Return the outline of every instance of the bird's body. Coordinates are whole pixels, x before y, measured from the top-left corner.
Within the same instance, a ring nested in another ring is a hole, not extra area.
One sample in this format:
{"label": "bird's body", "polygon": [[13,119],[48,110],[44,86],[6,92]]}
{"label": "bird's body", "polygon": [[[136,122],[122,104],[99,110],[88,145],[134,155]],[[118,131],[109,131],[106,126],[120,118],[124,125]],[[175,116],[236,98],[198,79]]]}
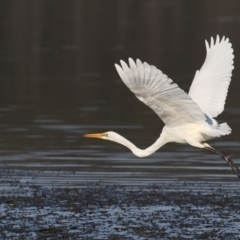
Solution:
{"label": "bird's body", "polygon": [[146,157],[158,150],[162,146],[168,142],[185,143],[189,144],[194,147],[203,148],[219,155],[224,158],[240,179],[240,171],[228,156],[211,147],[206,141],[216,137],[231,134],[231,128],[225,123],[219,124],[214,118],[218,116],[224,109],[225,102],[232,74],[233,66],[233,50],[228,39],[222,38],[221,41],[218,35],[215,42],[212,37],[210,47],[206,40],[207,55],[204,63],[201,69],[196,72],[194,79],[188,94],[178,87],[175,83],[159,70],[155,66],[147,64],[146,62],[142,63],[138,58],[135,63],[130,57],[129,62],[129,66],[123,61],[121,61],[121,66],[115,64],[117,70],[121,78],[127,87],[134,93],[137,98],[152,109],[161,118],[165,125],[159,138],[149,147],[143,150],[138,148],[128,140],[117,133],[113,132],[108,132],[97,134],[87,134],[86,137],[95,137],[113,141],[121,144],[129,148],[137,157]]}
{"label": "bird's body", "polygon": [[170,142],[181,143],[186,144],[187,143],[193,146],[194,146],[199,143],[209,140],[210,137],[204,134],[201,132],[205,130],[203,129],[207,129],[212,128],[206,124],[198,125],[200,124],[190,123],[185,125],[172,128],[165,126],[162,131],[162,136],[170,140],[172,141]]}

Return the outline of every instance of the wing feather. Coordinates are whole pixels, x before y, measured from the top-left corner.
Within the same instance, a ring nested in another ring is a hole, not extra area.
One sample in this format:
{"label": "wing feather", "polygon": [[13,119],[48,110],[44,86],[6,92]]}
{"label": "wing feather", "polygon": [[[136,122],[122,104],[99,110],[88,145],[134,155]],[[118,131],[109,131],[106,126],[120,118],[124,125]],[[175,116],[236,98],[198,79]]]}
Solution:
{"label": "wing feather", "polygon": [[124,61],[120,60],[121,66],[115,64],[117,70],[121,78],[127,87],[135,94],[138,99],[150,107],[162,120],[167,126],[173,127],[183,125],[189,123],[194,123],[205,122],[205,117],[202,111],[192,99],[170,79],[153,65],[150,65],[145,62],[143,63],[137,58],[136,64],[130,57],[129,62],[129,67]]}
{"label": "wing feather", "polygon": [[217,35],[215,43],[213,37],[210,44],[206,41],[205,41],[207,53],[205,61],[201,69],[196,72],[195,76],[189,91],[189,95],[193,100],[201,109],[206,114],[211,117],[217,117],[224,109],[225,102],[232,74],[232,70],[234,69],[233,62],[234,57],[231,43],[229,43],[229,39],[224,37],[220,40],[219,36]]}

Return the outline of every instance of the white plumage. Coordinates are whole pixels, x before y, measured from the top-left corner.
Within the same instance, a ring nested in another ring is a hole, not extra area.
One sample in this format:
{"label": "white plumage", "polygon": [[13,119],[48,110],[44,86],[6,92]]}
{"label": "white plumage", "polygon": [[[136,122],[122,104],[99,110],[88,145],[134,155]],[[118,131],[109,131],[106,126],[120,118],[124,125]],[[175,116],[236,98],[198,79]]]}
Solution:
{"label": "white plumage", "polygon": [[189,91],[189,95],[195,103],[197,103],[203,112],[209,116],[213,117],[217,117],[224,110],[225,100],[227,95],[228,89],[231,80],[232,72],[233,68],[234,70],[233,61],[234,57],[231,43],[229,43],[229,39],[223,37],[221,41],[218,35],[215,44],[212,37],[210,47],[206,40],[206,47],[207,53],[205,61],[201,69],[196,72],[195,76]]}
{"label": "white plumage", "polygon": [[109,132],[97,134],[87,134],[86,137],[96,137],[117,142],[127,147],[136,155],[140,157],[144,157],[149,155],[156,151],[162,146],[168,142],[187,143],[195,147],[204,148],[219,155],[224,158],[240,179],[240,171],[228,156],[211,147],[204,142],[212,138],[231,133],[231,128],[225,123],[220,124],[213,118],[220,114],[224,109],[225,102],[232,74],[233,66],[233,50],[228,39],[222,38],[222,40],[217,36],[215,43],[212,37],[210,47],[206,40],[207,55],[204,63],[201,69],[197,71],[188,94],[181,89],[169,78],[154,66],[144,62],[143,64],[138,58],[135,62],[129,57],[129,67],[124,61],[120,61],[121,65],[114,64],[121,78],[127,87],[135,94],[137,98],[148,106],[161,118],[165,125],[159,138],[149,147],[143,150],[138,148],[132,143],[120,135],[114,132]]}
{"label": "white plumage", "polygon": [[118,72],[121,78],[126,85],[136,96],[139,100],[143,102],[155,111],[165,124],[170,127],[180,126],[190,122],[196,123],[205,121],[205,117],[203,113],[196,103],[193,102],[191,98],[170,79],[164,74],[154,66],[151,66],[146,63],[142,63],[138,58],[136,62],[136,65],[130,57],[129,61],[130,69],[124,61],[121,61],[122,68],[116,64],[115,65]]}

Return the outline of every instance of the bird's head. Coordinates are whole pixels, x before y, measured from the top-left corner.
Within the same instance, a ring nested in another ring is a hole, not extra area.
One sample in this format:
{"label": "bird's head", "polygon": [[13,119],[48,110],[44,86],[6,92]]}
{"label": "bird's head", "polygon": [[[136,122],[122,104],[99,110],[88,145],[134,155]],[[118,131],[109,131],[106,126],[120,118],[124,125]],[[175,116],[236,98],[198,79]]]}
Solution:
{"label": "bird's head", "polygon": [[137,147],[125,138],[119,134],[115,132],[111,131],[107,131],[109,132],[99,133],[85,134],[84,137],[93,138],[98,138],[106,140],[109,140],[118,143],[127,147],[136,155],[139,156],[142,156],[137,153],[141,151],[140,149],[136,148]]}
{"label": "bird's head", "polygon": [[98,138],[106,140],[114,141],[118,142],[119,136],[120,135],[114,132],[110,131],[109,132],[99,133],[85,134],[84,137],[93,138]]}

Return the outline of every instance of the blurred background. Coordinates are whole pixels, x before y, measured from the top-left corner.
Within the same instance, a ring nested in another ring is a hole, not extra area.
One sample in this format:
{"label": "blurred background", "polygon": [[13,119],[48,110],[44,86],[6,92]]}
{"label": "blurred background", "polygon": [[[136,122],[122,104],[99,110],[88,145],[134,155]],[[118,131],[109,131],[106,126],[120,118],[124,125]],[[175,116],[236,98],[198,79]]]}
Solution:
{"label": "blurred background", "polygon": [[213,141],[209,144],[227,153],[240,165],[240,143],[239,139],[240,103],[239,99],[240,55],[240,0],[191,1],[183,0],[67,0],[63,1],[51,0],[2,0],[0,4],[0,153],[1,180],[7,183],[13,180],[22,183],[70,185],[79,186],[88,182],[97,182],[103,184],[144,184],[175,180],[238,181],[228,165],[216,155],[186,145],[168,144],[150,157],[141,159],[134,156],[124,147],[111,142],[94,139],[84,139],[83,134],[91,132],[116,131],[135,143],[138,147],[145,148],[154,142],[161,132],[163,124],[153,111],[136,99],[119,78],[114,66],[121,59],[127,61],[128,57],[137,58],[156,66],[177,83],[183,90],[188,91],[196,70],[200,69],[204,61],[206,53],[204,40],[217,35],[228,37],[233,45],[235,57],[234,62],[235,66],[224,113],[218,118],[219,122],[228,122],[234,132],[230,135]]}

